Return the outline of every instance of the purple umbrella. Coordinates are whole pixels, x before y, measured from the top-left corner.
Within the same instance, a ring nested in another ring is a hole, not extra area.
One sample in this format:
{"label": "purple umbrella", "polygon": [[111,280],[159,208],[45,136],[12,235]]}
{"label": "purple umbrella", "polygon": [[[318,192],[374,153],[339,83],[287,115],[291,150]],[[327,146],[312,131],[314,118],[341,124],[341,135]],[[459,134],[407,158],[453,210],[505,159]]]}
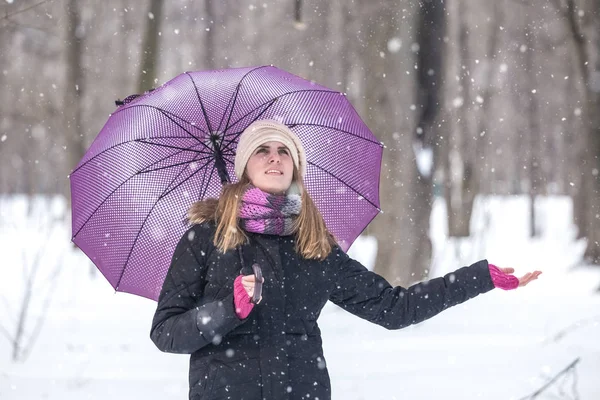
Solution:
{"label": "purple umbrella", "polygon": [[379,179],[383,146],[362,121],[344,94],[306,80],[272,66],[257,67],[183,73],[151,92],[127,98],[111,116],[70,176],[72,199],[72,240],[95,264],[115,289],[157,300],[176,244],[187,228],[183,222],[188,208],[195,201],[219,195],[223,184],[235,178],[233,161],[239,135],[252,122],[259,119],[277,119],[291,128],[301,139],[307,155],[307,189],[323,216],[327,226],[345,251],[379,211]]}

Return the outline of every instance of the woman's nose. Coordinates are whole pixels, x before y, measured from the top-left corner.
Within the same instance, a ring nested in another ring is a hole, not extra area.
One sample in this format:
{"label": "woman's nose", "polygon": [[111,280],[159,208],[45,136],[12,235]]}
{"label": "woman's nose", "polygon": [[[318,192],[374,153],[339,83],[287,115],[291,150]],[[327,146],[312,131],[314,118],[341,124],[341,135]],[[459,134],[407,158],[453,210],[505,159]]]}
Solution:
{"label": "woman's nose", "polygon": [[280,163],[280,156],[277,154],[275,154],[270,156],[269,163]]}

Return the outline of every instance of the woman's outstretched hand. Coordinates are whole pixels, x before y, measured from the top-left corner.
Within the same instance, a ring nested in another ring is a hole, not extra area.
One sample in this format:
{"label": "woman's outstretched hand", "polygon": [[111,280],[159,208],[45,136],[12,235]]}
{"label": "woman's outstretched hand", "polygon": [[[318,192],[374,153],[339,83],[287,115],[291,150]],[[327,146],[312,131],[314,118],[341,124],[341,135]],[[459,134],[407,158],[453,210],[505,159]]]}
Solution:
{"label": "woman's outstretched hand", "polygon": [[543,271],[538,271],[530,272],[519,278],[510,274],[514,273],[514,268],[500,268],[492,264],[488,264],[491,277],[495,287],[505,290],[512,290],[526,285],[533,280],[537,279],[542,272]]}
{"label": "woman's outstretched hand", "polygon": [[[542,271],[536,270],[535,271],[526,273],[526,274],[519,278],[517,278],[519,282],[519,287],[525,286],[532,281],[537,279],[542,273]],[[515,272],[514,268],[502,268],[498,267],[498,269],[506,274],[511,274]]]}

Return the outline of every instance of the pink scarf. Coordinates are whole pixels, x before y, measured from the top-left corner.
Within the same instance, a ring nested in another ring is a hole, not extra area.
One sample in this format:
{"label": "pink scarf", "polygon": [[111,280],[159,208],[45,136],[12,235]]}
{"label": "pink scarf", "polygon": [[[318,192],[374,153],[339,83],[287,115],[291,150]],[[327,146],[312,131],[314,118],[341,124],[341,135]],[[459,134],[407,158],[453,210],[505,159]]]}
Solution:
{"label": "pink scarf", "polygon": [[242,204],[239,212],[240,224],[242,228],[249,232],[285,236],[293,233],[293,223],[296,216],[299,215],[301,208],[301,196],[298,194],[276,195],[265,192],[251,184],[244,194],[242,200]]}

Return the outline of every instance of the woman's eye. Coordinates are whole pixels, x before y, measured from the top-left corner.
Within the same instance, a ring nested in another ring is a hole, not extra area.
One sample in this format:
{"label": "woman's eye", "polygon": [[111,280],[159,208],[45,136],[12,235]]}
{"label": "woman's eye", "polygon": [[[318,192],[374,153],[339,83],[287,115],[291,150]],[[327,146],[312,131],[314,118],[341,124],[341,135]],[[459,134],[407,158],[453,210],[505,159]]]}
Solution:
{"label": "woman's eye", "polygon": [[265,153],[266,151],[266,149],[262,148],[260,149],[259,150],[258,148],[257,153]]}
{"label": "woman's eye", "polygon": [[286,154],[287,156],[288,152],[288,151],[284,149],[280,150],[281,155],[282,154]]}

